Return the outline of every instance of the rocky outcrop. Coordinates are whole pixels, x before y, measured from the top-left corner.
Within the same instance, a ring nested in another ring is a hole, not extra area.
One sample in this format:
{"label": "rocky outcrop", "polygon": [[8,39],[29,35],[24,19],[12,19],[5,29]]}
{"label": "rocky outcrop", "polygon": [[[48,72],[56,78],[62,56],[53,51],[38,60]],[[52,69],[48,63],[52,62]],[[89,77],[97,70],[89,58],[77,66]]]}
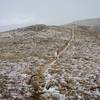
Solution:
{"label": "rocky outcrop", "polygon": [[23,31],[27,30],[28,32],[28,30],[37,31],[42,31],[48,28],[49,27],[43,24],[35,24],[37,25],[33,25],[23,29],[25,30]]}

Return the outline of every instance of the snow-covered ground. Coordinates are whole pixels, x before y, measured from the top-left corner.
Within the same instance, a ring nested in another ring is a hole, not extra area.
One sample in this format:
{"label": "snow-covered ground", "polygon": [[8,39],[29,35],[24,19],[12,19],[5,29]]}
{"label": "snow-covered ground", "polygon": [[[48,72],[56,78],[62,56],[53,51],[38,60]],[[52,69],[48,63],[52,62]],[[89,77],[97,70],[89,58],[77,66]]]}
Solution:
{"label": "snow-covered ground", "polygon": [[[40,99],[41,100],[99,100],[100,98],[100,38],[95,35],[97,33],[94,33],[89,30],[84,30],[79,27],[78,29],[78,26],[76,30],[74,33],[74,38],[70,41],[71,37],[71,33],[73,31],[66,28],[64,28],[58,29],[54,27],[50,28],[40,31],[26,30],[22,29],[3,33],[0,33],[0,100],[16,100],[14,99],[23,100],[37,100],[36,98]],[[56,57],[54,56],[55,52],[57,52]],[[56,51],[61,51],[61,54]],[[65,43],[68,42],[70,43]]]}

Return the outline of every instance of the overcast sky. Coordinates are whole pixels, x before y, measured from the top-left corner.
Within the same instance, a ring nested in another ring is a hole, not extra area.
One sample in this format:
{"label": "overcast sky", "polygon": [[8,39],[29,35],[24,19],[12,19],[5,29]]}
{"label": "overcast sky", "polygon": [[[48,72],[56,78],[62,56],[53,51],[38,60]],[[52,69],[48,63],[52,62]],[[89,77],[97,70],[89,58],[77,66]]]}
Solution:
{"label": "overcast sky", "polygon": [[0,26],[10,25],[27,24],[34,24],[38,23],[51,24],[65,24],[72,21],[82,19],[92,18],[96,18],[100,17],[100,0],[0,0]]}

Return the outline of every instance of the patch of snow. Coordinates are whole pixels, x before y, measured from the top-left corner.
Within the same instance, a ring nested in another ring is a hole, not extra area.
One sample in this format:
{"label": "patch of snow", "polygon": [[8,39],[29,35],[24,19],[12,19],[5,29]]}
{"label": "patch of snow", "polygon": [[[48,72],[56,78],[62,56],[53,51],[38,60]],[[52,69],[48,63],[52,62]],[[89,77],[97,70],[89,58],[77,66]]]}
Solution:
{"label": "patch of snow", "polygon": [[48,88],[50,89],[45,91],[46,93],[46,95],[51,95],[51,96],[59,98],[59,100],[65,100],[65,95],[64,94],[60,94],[60,93],[57,89],[57,87],[50,87],[52,88]]}

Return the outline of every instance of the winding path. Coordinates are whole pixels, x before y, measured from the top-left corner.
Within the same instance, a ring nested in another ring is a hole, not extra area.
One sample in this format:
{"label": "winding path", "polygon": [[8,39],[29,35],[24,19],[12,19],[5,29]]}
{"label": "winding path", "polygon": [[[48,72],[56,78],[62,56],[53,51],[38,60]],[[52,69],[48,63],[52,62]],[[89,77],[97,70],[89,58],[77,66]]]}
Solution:
{"label": "winding path", "polygon": [[[42,66],[41,66],[34,72],[39,73],[35,75],[35,74],[31,76],[29,83],[30,85],[32,81],[34,81],[34,75],[36,78],[36,75],[38,75],[42,73],[43,76],[44,74],[48,69],[49,68],[54,65],[59,58],[63,53],[63,51],[64,53],[66,49],[68,49],[71,44],[71,43],[74,39],[74,27],[70,30],[72,30],[71,35],[71,37],[69,41],[70,42],[66,41],[67,42],[63,45],[65,46],[62,46],[57,52],[56,50],[56,54],[57,54],[55,58],[54,58],[46,64]],[[43,78],[41,83],[43,83],[44,79],[43,81]],[[35,80],[35,81],[39,81],[40,80]],[[39,84],[40,86],[40,83]],[[37,85],[38,85],[38,84],[37,83]]]}
{"label": "winding path", "polygon": [[[59,49],[61,50],[57,50],[60,52],[57,53],[57,57],[54,58],[56,59],[54,59],[47,64],[45,65],[44,66],[41,70],[41,71],[43,74],[48,67],[49,66],[50,66],[54,65],[59,58],[63,53],[63,51],[64,53],[66,49],[68,49],[71,43],[74,39],[74,28],[73,26],[71,34],[71,38],[68,43],[68,41],[67,41],[64,46]],[[57,51],[56,50],[56,52],[57,52]]]}

